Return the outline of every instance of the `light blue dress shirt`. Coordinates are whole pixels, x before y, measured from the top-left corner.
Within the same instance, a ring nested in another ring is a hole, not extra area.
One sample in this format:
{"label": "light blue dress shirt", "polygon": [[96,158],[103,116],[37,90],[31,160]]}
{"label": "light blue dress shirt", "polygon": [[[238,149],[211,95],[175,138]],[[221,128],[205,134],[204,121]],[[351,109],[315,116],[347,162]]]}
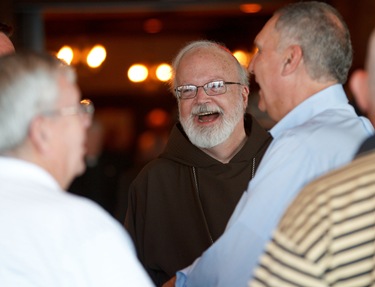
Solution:
{"label": "light blue dress shirt", "polygon": [[342,86],[337,84],[330,87],[314,95],[303,102],[288,114],[269,131],[274,139],[267,151],[254,178],[250,183],[247,190],[243,195],[232,216],[223,235],[190,266],[178,272],[176,286],[180,287],[185,286],[194,287],[203,286],[207,287],[214,286],[246,286],[258,261],[258,257],[262,254],[265,245],[270,238],[284,211],[288,205],[305,184],[326,172],[343,165],[352,159],[362,141],[373,133],[373,128],[370,122],[365,118],[357,116],[353,108],[348,101]]}

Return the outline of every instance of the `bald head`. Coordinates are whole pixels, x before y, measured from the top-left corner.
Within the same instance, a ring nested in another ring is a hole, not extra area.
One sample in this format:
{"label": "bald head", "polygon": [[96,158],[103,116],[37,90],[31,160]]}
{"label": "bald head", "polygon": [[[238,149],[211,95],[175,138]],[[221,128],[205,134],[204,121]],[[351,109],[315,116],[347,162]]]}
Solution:
{"label": "bald head", "polygon": [[7,35],[6,35],[2,32],[0,32],[0,56],[2,56],[6,54],[14,53],[15,51],[15,49],[11,41]]}
{"label": "bald head", "polygon": [[12,27],[8,25],[1,22],[0,23],[0,56],[2,56],[6,54],[14,53],[16,51],[15,50],[14,46],[9,37],[12,33]]}

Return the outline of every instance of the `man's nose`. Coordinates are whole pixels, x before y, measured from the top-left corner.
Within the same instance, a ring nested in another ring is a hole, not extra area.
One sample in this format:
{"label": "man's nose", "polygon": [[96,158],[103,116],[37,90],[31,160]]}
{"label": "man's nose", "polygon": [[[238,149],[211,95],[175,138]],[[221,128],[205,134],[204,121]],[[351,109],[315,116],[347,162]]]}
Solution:
{"label": "man's nose", "polygon": [[197,88],[196,101],[201,102],[206,102],[208,97],[209,97],[203,87],[199,87]]}
{"label": "man's nose", "polygon": [[248,71],[250,74],[254,74],[254,63],[258,55],[258,52],[256,52],[253,56],[250,62],[248,67]]}

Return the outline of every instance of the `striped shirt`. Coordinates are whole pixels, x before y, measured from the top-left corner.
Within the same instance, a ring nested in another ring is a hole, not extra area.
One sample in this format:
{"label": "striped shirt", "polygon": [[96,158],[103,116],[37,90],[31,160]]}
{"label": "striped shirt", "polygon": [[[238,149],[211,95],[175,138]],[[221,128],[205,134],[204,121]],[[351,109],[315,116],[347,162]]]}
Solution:
{"label": "striped shirt", "polygon": [[348,165],[342,168],[332,172],[308,185],[299,195],[286,212],[265,252],[261,258],[259,265],[255,270],[253,279],[248,285],[252,287],[265,286],[333,286],[350,287],[375,285],[375,151],[358,158]]}

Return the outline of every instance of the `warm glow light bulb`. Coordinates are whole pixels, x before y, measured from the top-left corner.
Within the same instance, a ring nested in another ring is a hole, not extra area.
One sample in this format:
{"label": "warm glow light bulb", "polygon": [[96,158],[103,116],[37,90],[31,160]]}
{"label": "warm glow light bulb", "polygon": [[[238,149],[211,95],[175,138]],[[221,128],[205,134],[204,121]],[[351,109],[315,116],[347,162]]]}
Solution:
{"label": "warm glow light bulb", "polygon": [[57,58],[58,58],[64,61],[69,65],[70,65],[72,61],[74,56],[73,49],[71,47],[67,46],[63,46],[59,51],[57,54]]}
{"label": "warm glow light bulb", "polygon": [[90,51],[87,56],[87,62],[88,66],[92,68],[96,68],[100,66],[104,61],[106,58],[106,49],[101,45],[95,45]]}
{"label": "warm glow light bulb", "polygon": [[254,3],[247,3],[240,5],[240,7],[241,11],[245,13],[256,13],[262,10],[262,6],[260,4]]}
{"label": "warm glow light bulb", "polygon": [[169,80],[171,77],[171,66],[169,64],[163,63],[159,65],[156,70],[156,75],[159,80],[164,82]]}
{"label": "warm glow light bulb", "polygon": [[149,112],[146,118],[147,122],[150,127],[161,127],[167,124],[168,120],[168,114],[165,110],[157,108],[156,108]]}
{"label": "warm glow light bulb", "polygon": [[240,62],[240,64],[247,67],[249,63],[249,59],[248,55],[245,51],[239,50],[238,50],[233,53],[233,54],[236,59]]}
{"label": "warm glow light bulb", "polygon": [[129,69],[127,74],[130,81],[135,82],[141,82],[145,80],[148,76],[148,71],[147,67],[141,64],[133,64]]}

